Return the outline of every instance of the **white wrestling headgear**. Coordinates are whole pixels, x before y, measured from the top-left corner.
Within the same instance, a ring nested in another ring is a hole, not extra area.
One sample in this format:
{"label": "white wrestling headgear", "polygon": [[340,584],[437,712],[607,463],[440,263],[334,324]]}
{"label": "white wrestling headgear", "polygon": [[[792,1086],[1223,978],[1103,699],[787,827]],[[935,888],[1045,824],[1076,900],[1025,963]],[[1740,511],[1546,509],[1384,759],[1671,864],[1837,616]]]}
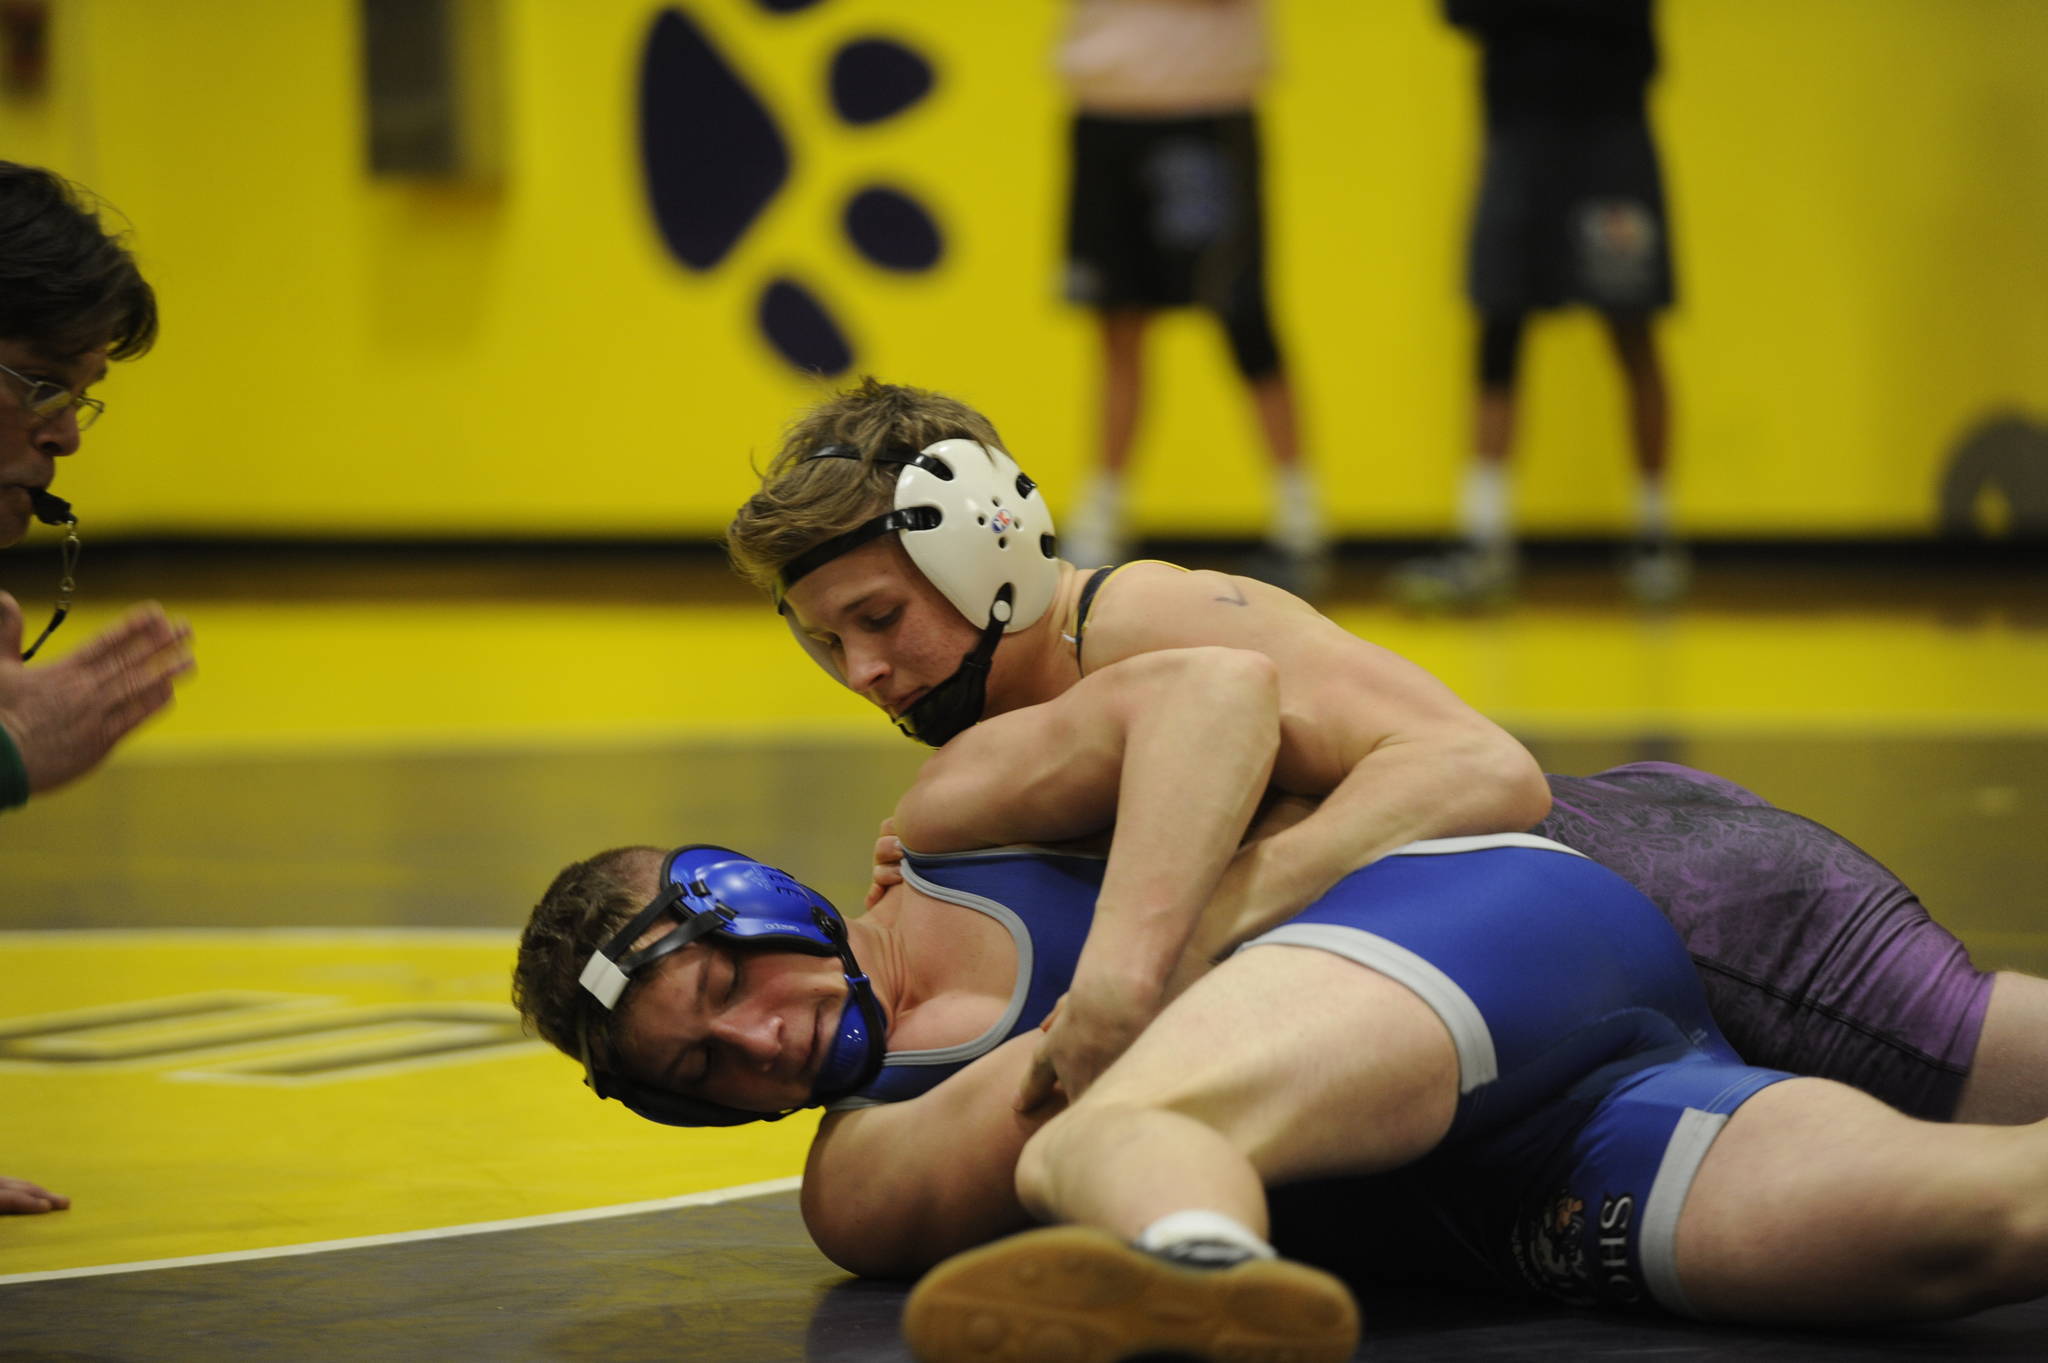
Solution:
{"label": "white wrestling headgear", "polygon": [[[1050,605],[1059,580],[1053,520],[1036,485],[1006,451],[971,440],[954,438],[934,442],[915,454],[882,451],[874,461],[900,463],[893,510],[798,556],[781,572],[781,596],[806,574],[892,529],[919,570],[978,629],[999,618],[1010,633],[1035,623]],[[825,445],[808,457],[861,460],[861,453],[848,445]]]}
{"label": "white wrestling headgear", "polygon": [[[1003,449],[967,439],[950,438],[935,442],[914,453],[884,450],[873,456],[876,463],[899,463],[893,509],[798,556],[781,571],[776,603],[805,651],[844,684],[827,650],[799,630],[784,601],[790,588],[806,574],[884,534],[895,531],[914,565],[981,634],[980,643],[955,674],[897,720],[906,733],[936,746],[981,717],[987,669],[1000,636],[1032,626],[1046,613],[1058,588],[1059,568],[1052,518],[1035,484]],[[854,447],[832,443],[807,458],[863,459]]]}

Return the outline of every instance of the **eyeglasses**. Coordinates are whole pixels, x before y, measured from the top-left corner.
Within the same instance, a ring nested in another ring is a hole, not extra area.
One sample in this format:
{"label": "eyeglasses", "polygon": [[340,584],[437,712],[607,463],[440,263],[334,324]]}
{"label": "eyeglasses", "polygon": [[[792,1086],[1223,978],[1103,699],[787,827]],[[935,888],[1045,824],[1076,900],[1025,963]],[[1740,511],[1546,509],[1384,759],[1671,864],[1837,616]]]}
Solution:
{"label": "eyeglasses", "polygon": [[77,425],[80,431],[90,428],[105,410],[102,400],[80,395],[64,385],[50,381],[34,379],[0,364],[0,373],[4,373],[22,385],[22,405],[29,414],[32,424],[39,425],[55,420],[67,410],[75,410]]}

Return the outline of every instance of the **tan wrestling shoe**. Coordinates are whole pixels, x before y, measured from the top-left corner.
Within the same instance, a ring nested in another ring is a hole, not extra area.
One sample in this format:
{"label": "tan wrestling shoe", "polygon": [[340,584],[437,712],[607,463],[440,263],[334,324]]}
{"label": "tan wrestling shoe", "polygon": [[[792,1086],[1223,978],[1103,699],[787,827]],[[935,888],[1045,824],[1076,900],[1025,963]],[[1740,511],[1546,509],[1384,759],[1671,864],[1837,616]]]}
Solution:
{"label": "tan wrestling shoe", "polygon": [[1341,1281],[1318,1270],[1284,1260],[1226,1255],[1219,1266],[1190,1267],[1137,1249],[1105,1232],[1088,1227],[1058,1226],[1029,1231],[955,1256],[932,1269],[909,1294],[904,1315],[905,1338],[919,1363],[1110,1363],[1151,1354],[1167,1354],[1214,1363],[1343,1363],[1353,1357],[1361,1333],[1357,1305]]}

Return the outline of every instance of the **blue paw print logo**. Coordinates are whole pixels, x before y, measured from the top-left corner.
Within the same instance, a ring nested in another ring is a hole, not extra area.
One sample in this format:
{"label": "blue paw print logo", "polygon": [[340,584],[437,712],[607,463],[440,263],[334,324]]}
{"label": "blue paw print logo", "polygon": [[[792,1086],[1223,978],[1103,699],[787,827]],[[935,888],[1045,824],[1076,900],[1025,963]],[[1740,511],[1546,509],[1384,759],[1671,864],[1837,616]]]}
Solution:
{"label": "blue paw print logo", "polygon": [[[716,269],[778,197],[792,173],[790,144],[773,113],[684,9],[672,6],[661,10],[647,34],[640,65],[639,122],[642,167],[651,210],[668,252],[684,267],[699,274]],[[924,99],[936,82],[932,66],[920,53],[890,38],[870,37],[846,41],[834,52],[824,76],[832,110],[843,124],[856,128],[894,118]],[[875,267],[892,272],[924,272],[938,265],[945,247],[933,215],[908,193],[883,183],[856,187],[843,204],[839,226],[859,255]],[[836,377],[852,368],[856,357],[844,329],[814,289],[786,273],[763,281],[755,301],[755,324],[771,348],[795,369]],[[754,0],[761,10],[785,14],[807,8],[819,0]]]}

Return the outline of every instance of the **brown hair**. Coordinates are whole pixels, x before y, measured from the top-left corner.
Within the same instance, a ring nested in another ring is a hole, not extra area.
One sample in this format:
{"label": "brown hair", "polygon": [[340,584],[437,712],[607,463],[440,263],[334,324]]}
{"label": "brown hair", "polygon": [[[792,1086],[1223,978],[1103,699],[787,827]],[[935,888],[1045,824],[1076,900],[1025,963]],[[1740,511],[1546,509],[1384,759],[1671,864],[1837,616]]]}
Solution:
{"label": "brown hair", "polygon": [[0,337],[32,345],[54,359],[71,359],[103,345],[114,360],[139,357],[154,344],[158,324],[156,299],[120,235],[108,233],[99,219],[99,202],[86,190],[45,169],[0,160]]}
{"label": "brown hair", "polygon": [[[739,509],[725,535],[728,556],[737,573],[772,596],[778,588],[781,570],[797,557],[827,540],[856,528],[892,507],[899,465],[875,462],[876,453],[887,450],[919,450],[941,439],[964,438],[999,447],[1001,440],[988,418],[957,400],[936,392],[864,378],[859,384],[810,409],[787,428],[780,449],[761,478],[763,487]],[[863,456],[858,460],[809,458],[817,450],[831,444],[850,445]]]}
{"label": "brown hair", "polygon": [[578,978],[592,954],[618,933],[645,904],[645,894],[628,879],[652,857],[657,863],[663,852],[649,845],[616,848],[567,866],[556,877],[532,913],[520,939],[512,980],[512,1001],[530,1030],[571,1057],[581,1058],[584,1037],[588,1036],[593,1062],[606,1069],[610,1058],[610,1026],[620,1013],[616,1006],[607,1013],[581,985]]}

